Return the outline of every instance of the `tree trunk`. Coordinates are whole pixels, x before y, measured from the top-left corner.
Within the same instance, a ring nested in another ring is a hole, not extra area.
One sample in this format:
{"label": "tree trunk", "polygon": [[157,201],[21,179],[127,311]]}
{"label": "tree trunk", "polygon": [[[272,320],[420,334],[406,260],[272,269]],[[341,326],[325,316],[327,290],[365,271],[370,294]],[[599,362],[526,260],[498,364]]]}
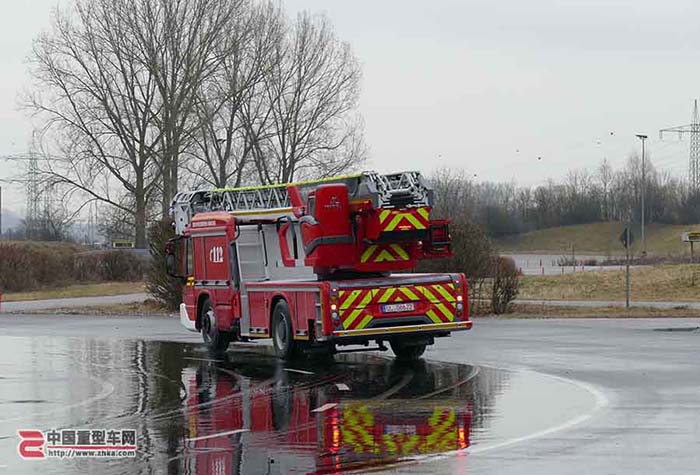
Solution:
{"label": "tree trunk", "polygon": [[146,225],[146,210],[145,193],[143,183],[143,177],[138,175],[136,179],[135,196],[135,212],[134,216],[135,222],[135,247],[139,249],[143,249],[147,247],[146,232],[147,234]]}
{"label": "tree trunk", "polygon": [[161,164],[162,170],[162,211],[161,209],[163,219],[167,218],[169,213],[169,206],[172,199],[174,197],[171,188],[170,171],[169,156],[166,151],[164,151]]}

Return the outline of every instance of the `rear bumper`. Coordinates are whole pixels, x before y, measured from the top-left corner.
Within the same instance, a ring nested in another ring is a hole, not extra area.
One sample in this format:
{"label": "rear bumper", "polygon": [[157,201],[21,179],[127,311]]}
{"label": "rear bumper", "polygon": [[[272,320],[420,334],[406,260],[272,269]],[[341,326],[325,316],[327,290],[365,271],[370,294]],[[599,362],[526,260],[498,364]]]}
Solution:
{"label": "rear bumper", "polygon": [[190,331],[197,332],[195,321],[191,320],[190,319],[184,303],[180,303],[180,322],[183,327]]}
{"label": "rear bumper", "polygon": [[390,327],[368,328],[352,330],[345,330],[333,331],[330,336],[333,339],[356,337],[366,337],[370,338],[379,336],[416,333],[432,334],[456,331],[467,330],[472,327],[472,321],[464,321],[448,323],[411,325]]}

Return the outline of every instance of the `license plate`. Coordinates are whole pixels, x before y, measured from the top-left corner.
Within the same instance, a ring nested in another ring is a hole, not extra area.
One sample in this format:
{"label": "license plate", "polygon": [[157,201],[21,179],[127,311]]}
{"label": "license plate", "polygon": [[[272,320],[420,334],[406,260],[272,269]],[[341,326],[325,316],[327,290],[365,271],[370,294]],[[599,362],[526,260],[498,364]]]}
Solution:
{"label": "license plate", "polygon": [[384,434],[397,435],[401,434],[408,435],[412,435],[416,434],[416,427],[411,425],[394,425],[390,424],[385,426]]}
{"label": "license plate", "polygon": [[383,313],[389,313],[406,312],[415,311],[415,303],[396,303],[394,304],[383,304],[381,308]]}

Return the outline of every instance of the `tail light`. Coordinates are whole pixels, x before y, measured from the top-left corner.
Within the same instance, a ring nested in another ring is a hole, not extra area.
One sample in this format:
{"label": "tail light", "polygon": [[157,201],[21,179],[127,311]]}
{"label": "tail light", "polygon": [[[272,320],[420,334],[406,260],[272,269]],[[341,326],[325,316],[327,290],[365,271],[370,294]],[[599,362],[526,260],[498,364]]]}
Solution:
{"label": "tail light", "polygon": [[467,439],[466,434],[465,428],[464,426],[460,424],[458,428],[458,446],[460,450],[462,450],[468,447]]}
{"label": "tail light", "polygon": [[459,274],[457,275],[453,275],[453,283],[455,288],[456,296],[456,300],[455,307],[457,316],[463,318],[466,314],[468,317],[468,306],[467,297],[468,293],[467,284],[466,280],[464,276]]}
{"label": "tail light", "polygon": [[332,437],[331,452],[335,454],[339,451],[341,447],[340,438],[340,427],[338,414],[336,410],[334,410],[331,416],[331,423]]}
{"label": "tail light", "polygon": [[338,288],[332,288],[329,297],[331,317],[334,327],[338,327],[340,324],[339,314],[338,307]]}
{"label": "tail light", "polygon": [[453,256],[450,249],[451,239],[449,231],[449,220],[431,220],[429,230],[427,241],[423,243],[423,249],[425,257],[432,258],[449,257]]}

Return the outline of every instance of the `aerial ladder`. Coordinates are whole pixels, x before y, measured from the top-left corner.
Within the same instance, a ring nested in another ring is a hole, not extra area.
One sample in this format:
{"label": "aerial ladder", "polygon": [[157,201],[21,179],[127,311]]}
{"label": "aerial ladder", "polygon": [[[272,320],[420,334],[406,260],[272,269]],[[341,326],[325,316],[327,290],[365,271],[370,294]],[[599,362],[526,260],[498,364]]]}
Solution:
{"label": "aerial ladder", "polygon": [[196,213],[222,211],[232,214],[240,224],[277,223],[284,264],[295,267],[299,256],[293,256],[287,241],[298,239],[296,228],[300,226],[305,252],[305,265],[314,267],[317,274],[324,275],[337,270],[353,270],[359,272],[384,272],[414,268],[417,260],[423,258],[448,257],[450,241],[447,220],[430,220],[434,193],[419,172],[413,171],[385,174],[369,171],[351,175],[285,184],[189,191],[177,193],[171,205],[171,212],[177,234],[182,234]]}

